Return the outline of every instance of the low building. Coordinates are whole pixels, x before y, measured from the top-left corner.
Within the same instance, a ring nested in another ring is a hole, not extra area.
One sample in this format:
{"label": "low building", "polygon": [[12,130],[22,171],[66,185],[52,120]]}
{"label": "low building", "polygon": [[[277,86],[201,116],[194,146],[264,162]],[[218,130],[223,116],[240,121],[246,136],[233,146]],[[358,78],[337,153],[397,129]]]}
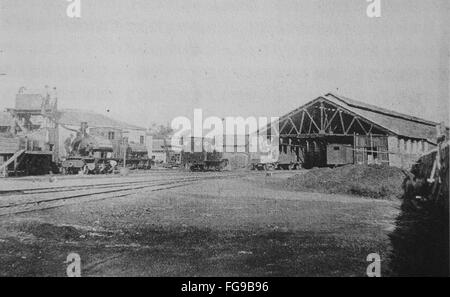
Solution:
{"label": "low building", "polygon": [[9,112],[0,112],[0,133],[4,134],[8,134],[13,132],[13,127],[15,126],[15,122],[13,117],[12,116]]}
{"label": "low building", "polygon": [[173,145],[170,138],[159,138],[155,136],[152,140],[152,150],[151,154],[152,158],[156,163],[169,164],[181,164],[181,145]]}
{"label": "low building", "polygon": [[370,164],[374,163],[407,168],[417,160],[420,155],[436,146],[436,127],[438,123],[371,105],[331,93],[312,100],[280,118],[279,122],[280,152],[293,152],[306,167],[340,165],[348,163],[363,164]]}
{"label": "low building", "polygon": [[52,161],[56,160],[58,155],[57,142],[58,135],[56,122],[54,121],[57,109],[57,99],[55,94],[50,94],[48,89],[42,94],[25,92],[25,88],[21,88],[16,96],[15,104],[14,108],[8,108],[6,113],[0,113],[0,175],[5,176],[12,174],[36,174],[49,173],[52,169]]}
{"label": "low building", "polygon": [[87,123],[87,133],[91,135],[96,136],[110,140],[113,146],[114,152],[118,155],[113,157],[121,157],[121,152],[120,147],[123,143],[125,139],[130,144],[137,144],[144,147],[151,151],[146,140],[147,136],[146,130],[145,128],[132,125],[119,121],[113,119],[104,115],[95,112],[75,109],[63,109],[58,112],[58,127],[59,139],[60,157],[65,157],[67,153],[64,148],[64,144],[67,139],[71,137],[75,137],[77,132],[80,130],[81,123]]}
{"label": "low building", "polygon": [[17,94],[14,108],[8,108],[6,112],[0,112],[0,174],[7,175],[12,172],[20,175],[22,170],[25,174],[47,173],[55,169],[54,165],[66,157],[71,143],[68,139],[73,140],[82,130],[93,136],[98,136],[96,141],[112,150],[111,157],[120,158],[129,153],[132,157],[141,158],[151,152],[151,143],[147,139],[147,129],[115,120],[99,113],[74,109],[58,109],[58,100],[56,96],[56,89],[51,90],[47,89],[43,92],[30,92],[22,87]]}

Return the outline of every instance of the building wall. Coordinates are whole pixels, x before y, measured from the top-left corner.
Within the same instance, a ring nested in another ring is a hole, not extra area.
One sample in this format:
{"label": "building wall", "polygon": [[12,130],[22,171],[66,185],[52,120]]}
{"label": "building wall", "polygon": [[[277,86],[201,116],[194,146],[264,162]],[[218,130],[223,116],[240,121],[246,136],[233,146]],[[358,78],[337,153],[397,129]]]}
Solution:
{"label": "building wall", "polygon": [[424,140],[412,139],[403,137],[393,136],[389,136],[388,140],[389,156],[389,165],[392,166],[408,169],[418,160],[421,155],[434,148],[436,146]]}
{"label": "building wall", "polygon": [[402,159],[400,153],[400,141],[397,136],[389,136],[388,139],[389,160],[389,165],[391,166],[402,167]]}
{"label": "building wall", "polygon": [[151,157],[153,153],[153,149],[152,145],[153,141],[153,136],[151,135],[146,135],[146,138],[145,138],[148,155],[151,159]]}
{"label": "building wall", "polygon": [[128,130],[124,130],[124,136],[129,138],[128,139],[129,143],[136,143],[145,145],[147,149],[148,155],[148,156],[152,156],[152,145],[153,137],[150,135],[148,135],[146,130],[138,130],[126,129]]}
{"label": "building wall", "polygon": [[[123,135],[121,130],[113,128],[97,127],[88,127],[86,132],[90,135],[104,138],[109,139],[108,137],[113,135],[109,133],[114,133],[114,139],[111,139],[112,146],[117,155],[113,157],[119,157],[122,155],[120,150],[120,146],[122,139]],[[58,133],[59,137],[58,142],[58,155],[59,159],[67,157],[67,153],[65,149],[64,142],[70,137],[71,133],[75,138],[77,133],[80,129],[80,125],[63,125],[65,126],[59,125],[58,128]]]}
{"label": "building wall", "polygon": [[[146,131],[144,130],[137,130],[127,129],[125,130],[124,131],[124,136],[127,137],[129,142],[144,144],[145,146],[146,142]],[[141,136],[142,138],[142,143],[141,140]]]}
{"label": "building wall", "polygon": [[125,136],[122,130],[116,128],[102,127],[88,127],[88,129],[87,133],[90,135],[100,137],[106,139],[108,139],[112,141],[121,142],[123,141],[123,137]]}
{"label": "building wall", "polygon": [[389,141],[388,136],[378,136],[356,135],[354,144],[355,148],[355,164],[380,164],[389,165],[388,142]]}

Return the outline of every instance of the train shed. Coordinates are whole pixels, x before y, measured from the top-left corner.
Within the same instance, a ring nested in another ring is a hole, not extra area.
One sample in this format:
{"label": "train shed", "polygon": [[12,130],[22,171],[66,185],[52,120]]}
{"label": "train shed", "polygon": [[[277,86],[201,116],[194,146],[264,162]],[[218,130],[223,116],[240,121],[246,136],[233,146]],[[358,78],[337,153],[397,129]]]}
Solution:
{"label": "train shed", "polygon": [[306,168],[350,164],[381,164],[405,168],[410,167],[421,154],[436,146],[436,127],[438,123],[371,105],[331,93],[327,93],[305,104],[283,116],[279,120],[280,155],[296,155]]}

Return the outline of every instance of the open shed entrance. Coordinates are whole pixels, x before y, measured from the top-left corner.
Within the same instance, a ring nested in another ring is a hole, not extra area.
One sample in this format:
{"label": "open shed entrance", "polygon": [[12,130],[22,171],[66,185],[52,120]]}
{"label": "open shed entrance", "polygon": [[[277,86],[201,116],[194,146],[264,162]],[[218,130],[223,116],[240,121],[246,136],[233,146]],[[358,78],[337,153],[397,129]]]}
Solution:
{"label": "open shed entrance", "polygon": [[[387,138],[390,132],[374,123],[323,97],[320,97],[293,111],[280,119],[280,152],[295,151],[299,160],[305,168],[332,166],[336,166],[355,163],[360,164],[368,164],[375,163],[384,164],[389,162]],[[283,147],[288,143],[290,148]]]}

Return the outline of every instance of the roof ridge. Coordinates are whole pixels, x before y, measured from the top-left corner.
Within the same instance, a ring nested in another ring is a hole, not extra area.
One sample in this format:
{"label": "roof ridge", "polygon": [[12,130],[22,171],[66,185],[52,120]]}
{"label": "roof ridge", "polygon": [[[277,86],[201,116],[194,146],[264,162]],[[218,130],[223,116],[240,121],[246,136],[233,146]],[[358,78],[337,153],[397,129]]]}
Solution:
{"label": "roof ridge", "polygon": [[417,122],[430,125],[437,125],[438,123],[433,121],[406,114],[391,110],[371,104],[360,101],[340,95],[338,95],[332,92],[330,92],[326,94],[325,93],[324,97],[328,96],[332,96],[350,106],[362,109],[365,109],[374,112],[383,114],[394,117],[397,117]]}
{"label": "roof ridge", "polygon": [[124,129],[128,129],[126,128],[132,129],[147,130],[146,128],[131,124],[128,123],[124,121],[118,120],[108,115],[103,114],[92,110],[83,109],[71,108],[66,108],[58,110],[60,113],[69,112],[76,112],[88,114],[96,116],[100,116],[107,119],[113,123],[114,127],[118,127]]}
{"label": "roof ridge", "polygon": [[[59,109],[60,112],[69,111],[73,111],[86,112],[98,114],[102,115],[104,115],[100,113],[92,110],[87,109],[73,108],[63,108]],[[106,116],[105,114],[104,116]]]}

